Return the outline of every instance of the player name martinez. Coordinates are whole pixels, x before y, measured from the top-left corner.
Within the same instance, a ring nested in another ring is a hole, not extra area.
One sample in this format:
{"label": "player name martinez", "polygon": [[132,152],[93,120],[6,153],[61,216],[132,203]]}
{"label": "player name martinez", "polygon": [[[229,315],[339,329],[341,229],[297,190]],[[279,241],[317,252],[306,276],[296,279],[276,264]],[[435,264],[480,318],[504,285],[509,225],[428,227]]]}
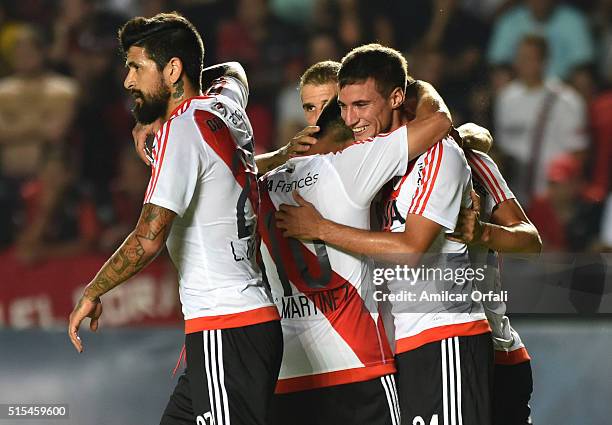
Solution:
{"label": "player name martinez", "polygon": [[319,173],[312,175],[309,172],[305,177],[298,180],[288,181],[281,180],[275,181],[271,179],[267,184],[267,190],[270,192],[290,192],[306,187],[311,186],[317,183],[319,177]]}
{"label": "player name martinez", "polygon": [[468,302],[468,297],[475,302],[508,302],[508,291],[495,292],[493,291],[483,292],[474,289],[471,293],[452,293],[448,291],[443,291],[436,293],[423,292],[417,293],[411,291],[403,290],[398,293],[385,293],[379,289],[373,293],[375,301],[379,302],[383,301],[396,302]]}
{"label": "player name martinez", "polygon": [[290,319],[314,316],[320,314],[324,315],[328,313],[336,310],[342,306],[349,298],[349,284],[345,283],[337,288],[330,290],[313,293],[309,296],[303,295],[295,295],[281,298],[280,300],[275,300],[279,308],[280,306],[281,315],[283,319]]}

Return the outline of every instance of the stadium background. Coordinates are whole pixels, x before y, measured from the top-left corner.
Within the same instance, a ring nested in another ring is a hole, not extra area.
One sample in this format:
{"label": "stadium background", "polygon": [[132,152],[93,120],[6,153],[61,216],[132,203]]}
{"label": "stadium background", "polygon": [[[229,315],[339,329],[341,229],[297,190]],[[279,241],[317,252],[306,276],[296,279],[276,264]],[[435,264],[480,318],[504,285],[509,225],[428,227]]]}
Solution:
{"label": "stadium background", "polygon": [[[497,100],[516,76],[512,67],[515,49],[510,36],[499,29],[513,20],[512,13],[552,3],[551,22],[529,29],[547,36],[555,66],[547,74],[565,82],[563,88],[585,112],[582,122],[587,148],[549,163],[553,177],[536,201],[522,199],[543,235],[546,264],[580,264],[563,274],[563,282],[551,279],[538,287],[534,277],[506,283],[517,286],[513,322],[521,333],[533,358],[535,388],[532,402],[535,424],[608,424],[612,416],[609,359],[612,348],[612,295],[608,267],[612,242],[612,210],[609,181],[612,152],[612,0],[559,1],[537,0],[412,0],[408,1],[310,0],[182,0],[170,1],[106,0],[23,0],[0,2],[0,377],[0,404],[15,402],[70,403],[71,420],[59,423],[88,424],[155,423],[175,382],[169,377],[181,347],[181,325],[174,273],[166,258],[159,258],[147,271],[106,296],[101,331],[94,337],[85,332],[86,353],[79,356],[71,347],[63,329],[76,295],[136,222],[149,172],[132,151],[130,101],[122,87],[125,70],[117,51],[116,30],[128,17],[177,10],[186,15],[201,30],[206,48],[205,65],[233,59],[245,64],[252,92],[247,111],[253,124],[259,153],[281,146],[304,125],[296,82],[306,66],[323,59],[339,59],[352,47],[375,40],[406,53],[411,75],[435,84],[448,104],[456,123],[472,121],[490,128],[499,139]],[[498,145],[492,151],[513,188],[513,178],[522,171]]]}

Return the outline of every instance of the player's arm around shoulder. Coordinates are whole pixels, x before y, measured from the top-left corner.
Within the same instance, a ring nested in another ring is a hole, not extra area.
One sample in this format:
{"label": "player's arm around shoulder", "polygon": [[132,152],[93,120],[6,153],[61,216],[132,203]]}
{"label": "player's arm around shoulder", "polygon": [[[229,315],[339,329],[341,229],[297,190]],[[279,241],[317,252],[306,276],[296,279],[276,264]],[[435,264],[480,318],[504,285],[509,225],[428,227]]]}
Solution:
{"label": "player's arm around shoulder", "polygon": [[510,190],[493,159],[485,153],[467,150],[470,166],[473,174],[481,176],[485,183],[487,193],[495,202],[489,222],[482,221],[480,217],[482,212],[481,201],[475,191],[471,191],[472,207],[461,209],[454,232],[448,239],[470,244],[481,244],[497,252],[503,252],[533,254],[540,254],[542,247],[542,242],[537,229],[529,219],[523,209]]}
{"label": "player's arm around shoulder", "polygon": [[237,80],[248,90],[248,81],[246,73],[243,67],[239,62],[234,61],[232,62],[227,62],[210,66],[204,69],[202,73],[202,86],[204,90],[210,87],[213,81],[222,77],[231,77]]}
{"label": "player's arm around shoulder", "polygon": [[91,318],[90,329],[95,332],[98,327],[98,320],[102,313],[101,296],[139,272],[147,265],[156,258],[163,248],[176,214],[170,210],[147,202],[143,207],[141,214],[135,229],[102,267],[93,279],[86,287],[84,292],[70,316],[69,320],[68,333],[72,343],[79,352],[83,352],[83,346],[78,334],[79,325],[87,317]]}

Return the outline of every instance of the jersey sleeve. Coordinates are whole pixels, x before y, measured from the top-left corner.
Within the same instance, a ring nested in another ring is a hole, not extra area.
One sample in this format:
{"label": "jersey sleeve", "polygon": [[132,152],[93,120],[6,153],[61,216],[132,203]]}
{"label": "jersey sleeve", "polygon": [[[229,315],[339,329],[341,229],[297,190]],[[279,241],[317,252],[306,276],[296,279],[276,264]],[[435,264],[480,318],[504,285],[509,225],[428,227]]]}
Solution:
{"label": "jersey sleeve", "polygon": [[501,174],[497,165],[490,156],[485,153],[466,149],[466,157],[474,178],[477,179],[494,200],[495,206],[509,199],[514,199],[515,197],[513,193],[510,189],[507,183]]}
{"label": "jersey sleeve", "polygon": [[471,186],[471,179],[467,163],[459,148],[441,140],[420,157],[415,167],[418,174],[417,186],[408,209],[408,214],[420,215],[441,225],[450,231],[454,230],[459,212],[463,201],[466,185]]}
{"label": "jersey sleeve", "polygon": [[154,159],[151,178],[145,196],[144,203],[151,203],[171,210],[182,217],[191,202],[199,178],[205,167],[204,151],[201,147],[201,137],[194,125],[181,116],[179,119],[171,120],[164,124],[156,136],[153,154]]}
{"label": "jersey sleeve", "polygon": [[207,95],[217,95],[224,96],[236,103],[243,109],[247,107],[249,93],[246,86],[236,78],[228,76],[223,76],[213,81],[211,85],[205,93]]}
{"label": "jersey sleeve", "polygon": [[406,126],[402,126],[391,133],[363,141],[354,143],[340,152],[332,155],[332,166],[339,175],[350,198],[357,204],[361,206],[368,206],[376,194],[388,180],[396,176],[401,176],[406,173],[408,161],[408,138]]}

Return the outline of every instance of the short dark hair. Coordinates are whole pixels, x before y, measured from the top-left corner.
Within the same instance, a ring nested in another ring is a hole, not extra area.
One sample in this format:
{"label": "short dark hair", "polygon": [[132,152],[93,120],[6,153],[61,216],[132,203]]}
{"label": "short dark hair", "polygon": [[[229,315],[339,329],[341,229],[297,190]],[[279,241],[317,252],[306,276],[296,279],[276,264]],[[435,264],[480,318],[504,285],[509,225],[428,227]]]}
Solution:
{"label": "short dark hair", "polygon": [[414,81],[408,74],[407,69],[407,63],[403,55],[397,50],[374,43],[355,48],[351,51],[342,59],[341,66],[338,75],[339,86],[341,88],[347,85],[363,82],[369,78],[374,78],[378,92],[385,97],[389,96],[394,89],[398,87],[405,91],[408,82]]}
{"label": "short dark hair", "polygon": [[319,131],[316,134],[317,137],[331,137],[334,143],[343,143],[354,138],[354,133],[346,124],[344,120],[342,119],[340,107],[338,103],[338,97],[335,96],[327,102],[315,124],[319,127]]}
{"label": "short dark hair", "polygon": [[149,58],[154,61],[160,72],[173,56],[181,59],[186,76],[197,90],[201,90],[201,75],[203,67],[204,46],[200,35],[191,22],[177,12],[161,13],[151,18],[137,17],[130,20],[119,29],[118,36],[122,53],[125,57],[131,46],[143,47]]}
{"label": "short dark hair", "polygon": [[542,36],[535,34],[528,34],[522,38],[520,44],[528,44],[533,46],[537,48],[540,52],[541,57],[544,61],[548,56],[548,43],[546,39]]}
{"label": "short dark hair", "polygon": [[329,60],[316,63],[308,68],[300,78],[300,89],[302,89],[304,85],[309,84],[320,85],[338,82],[338,72],[341,66],[339,62]]}

